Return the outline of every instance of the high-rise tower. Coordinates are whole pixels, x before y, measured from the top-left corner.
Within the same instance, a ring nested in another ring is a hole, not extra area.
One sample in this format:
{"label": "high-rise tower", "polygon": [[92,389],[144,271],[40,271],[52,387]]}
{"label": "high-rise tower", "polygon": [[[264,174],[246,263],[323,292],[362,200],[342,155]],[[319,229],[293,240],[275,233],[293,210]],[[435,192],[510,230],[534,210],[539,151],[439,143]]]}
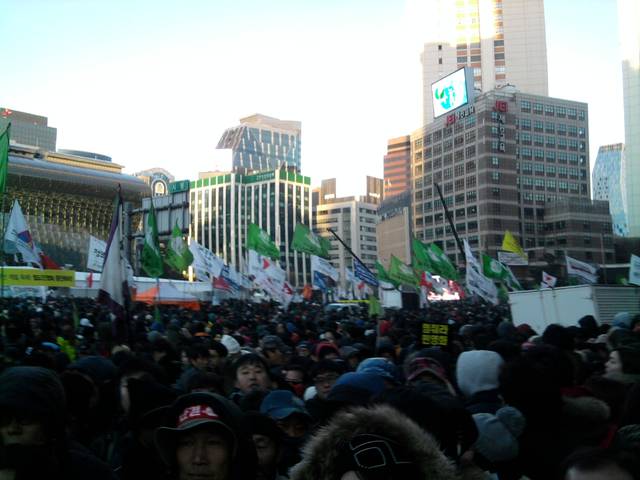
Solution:
{"label": "high-rise tower", "polygon": [[429,0],[428,16],[425,20],[425,30],[428,34],[421,57],[423,74],[423,124],[430,124],[433,120],[433,105],[431,99],[431,84],[457,69],[466,66],[473,68],[475,88],[485,92],[508,83],[517,87],[520,92],[547,96],[548,92],[547,58],[545,32],[544,0],[440,0]]}
{"label": "high-rise tower", "polygon": [[629,235],[633,237],[640,237],[640,30],[638,26],[640,22],[640,3],[636,0],[618,0],[619,18],[619,29],[621,44],[623,80],[624,113],[625,129],[625,145],[621,175],[623,179],[623,198],[628,221]]}

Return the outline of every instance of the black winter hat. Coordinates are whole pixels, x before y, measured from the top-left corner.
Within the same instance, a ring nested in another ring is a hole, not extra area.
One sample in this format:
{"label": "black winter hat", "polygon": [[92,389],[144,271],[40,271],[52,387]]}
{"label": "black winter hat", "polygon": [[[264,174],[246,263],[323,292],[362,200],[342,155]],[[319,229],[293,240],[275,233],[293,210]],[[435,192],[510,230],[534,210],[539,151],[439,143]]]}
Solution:
{"label": "black winter hat", "polygon": [[55,373],[50,370],[40,367],[32,367],[21,366],[9,368],[0,376],[0,412],[13,412],[33,417],[52,427],[57,432],[64,429],[66,410],[66,401],[63,385]]}

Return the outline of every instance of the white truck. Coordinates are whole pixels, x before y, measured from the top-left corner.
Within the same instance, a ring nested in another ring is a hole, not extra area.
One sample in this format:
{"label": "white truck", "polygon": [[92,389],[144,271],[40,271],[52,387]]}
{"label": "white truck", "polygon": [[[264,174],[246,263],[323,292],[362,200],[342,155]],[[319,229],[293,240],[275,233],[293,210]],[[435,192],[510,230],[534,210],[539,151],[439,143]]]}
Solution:
{"label": "white truck", "polygon": [[580,318],[587,315],[592,315],[599,324],[610,323],[617,312],[628,312],[632,315],[640,313],[640,287],[636,286],[601,285],[580,285],[574,286],[523,291],[509,292],[509,302],[514,325],[529,324],[538,334],[542,334],[546,327],[551,324],[570,326],[578,325]]}

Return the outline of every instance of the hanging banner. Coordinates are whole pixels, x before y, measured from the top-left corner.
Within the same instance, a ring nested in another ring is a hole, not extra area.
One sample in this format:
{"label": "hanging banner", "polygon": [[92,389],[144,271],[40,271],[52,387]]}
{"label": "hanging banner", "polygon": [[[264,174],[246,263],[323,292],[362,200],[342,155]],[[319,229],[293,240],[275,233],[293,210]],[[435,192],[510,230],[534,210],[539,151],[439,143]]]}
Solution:
{"label": "hanging banner", "polygon": [[75,287],[75,272],[68,270],[45,270],[25,268],[2,268],[0,270],[5,285],[10,286],[38,286],[61,287]]}
{"label": "hanging banner", "polygon": [[517,253],[511,252],[502,251],[498,251],[498,258],[499,262],[505,265],[514,266],[524,266],[528,265],[528,259],[523,257]]}
{"label": "hanging banner", "polygon": [[104,262],[106,247],[106,242],[103,241],[95,237],[90,236],[87,263],[87,269],[97,272],[102,272]]}

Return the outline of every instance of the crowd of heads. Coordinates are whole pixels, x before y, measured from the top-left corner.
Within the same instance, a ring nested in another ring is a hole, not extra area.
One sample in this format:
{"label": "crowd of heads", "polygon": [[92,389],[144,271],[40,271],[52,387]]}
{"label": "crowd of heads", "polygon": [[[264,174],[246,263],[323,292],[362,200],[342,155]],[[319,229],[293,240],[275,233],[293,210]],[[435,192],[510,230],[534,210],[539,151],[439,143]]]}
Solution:
{"label": "crowd of heads", "polygon": [[[549,325],[543,332],[512,322],[507,305],[493,306],[472,300],[433,303],[422,311],[388,310],[379,317],[370,317],[366,308],[327,312],[319,303],[293,303],[286,309],[274,303],[249,303],[231,299],[219,305],[203,304],[198,312],[179,307],[136,304],[123,324],[104,307],[86,299],[55,298],[44,304],[29,299],[5,299],[0,302],[0,478],[163,478],[214,480],[251,479],[454,479],[458,478],[539,479],[640,479],[640,317],[621,311],[609,326],[598,324],[593,317],[566,320],[571,326]],[[434,342],[423,335],[423,324],[443,326],[444,341]]]}

